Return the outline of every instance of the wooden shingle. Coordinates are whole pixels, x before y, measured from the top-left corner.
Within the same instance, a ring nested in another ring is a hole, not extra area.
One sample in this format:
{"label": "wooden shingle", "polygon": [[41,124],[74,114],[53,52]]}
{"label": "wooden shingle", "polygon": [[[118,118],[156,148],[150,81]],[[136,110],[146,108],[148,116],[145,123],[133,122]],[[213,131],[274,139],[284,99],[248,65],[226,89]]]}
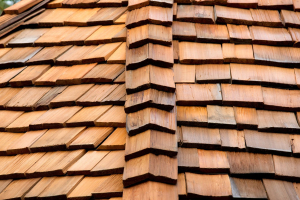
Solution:
{"label": "wooden shingle", "polygon": [[1,144],[0,149],[0,154],[1,156],[6,155],[7,155],[6,151],[8,150],[8,147],[20,138],[21,138],[23,134],[21,133],[2,132],[0,132],[0,139],[1,137],[0,144]]}
{"label": "wooden shingle", "polygon": [[23,70],[26,68],[24,67],[19,67],[21,68],[16,68],[4,69],[0,70],[0,87],[5,87],[8,83],[8,81],[15,77],[18,74]]}
{"label": "wooden shingle", "polygon": [[141,133],[134,136],[127,137],[126,140],[125,156],[125,160],[129,160],[149,153],[164,155],[171,156],[175,156],[177,153],[177,141],[176,135],[158,131],[151,130],[147,130],[147,131]]}
{"label": "wooden shingle", "polygon": [[24,66],[26,61],[27,61],[30,59],[42,49],[43,48],[37,47],[26,47],[22,48],[14,48],[9,51],[0,58],[0,66],[3,67],[11,67]]}
{"label": "wooden shingle", "polygon": [[291,90],[279,89],[263,87],[262,90],[263,94],[264,106],[265,109],[277,110],[290,111],[298,111],[300,107],[299,103],[298,98],[300,94],[298,90]]}
{"label": "wooden shingle", "polygon": [[221,88],[219,84],[176,84],[176,98],[177,96],[176,103],[177,105],[188,106],[194,105],[198,105],[217,104],[221,103],[222,99],[221,90]]}
{"label": "wooden shingle", "polygon": [[231,185],[233,198],[248,198],[267,199],[267,194],[263,184],[261,180],[242,179],[238,178],[230,178]]}
{"label": "wooden shingle", "polygon": [[292,38],[287,29],[283,28],[272,28],[266,27],[253,26],[249,27],[252,38],[253,45],[254,44],[274,45],[281,46],[291,46],[293,43]]}
{"label": "wooden shingle", "polygon": [[195,75],[196,71],[195,69],[195,65],[188,65],[174,64],[173,68],[174,70],[174,79],[175,83],[195,83]]}
{"label": "wooden shingle", "polygon": [[172,34],[174,39],[182,40],[186,40],[195,41],[197,37],[196,34],[195,24],[193,23],[186,22],[182,22],[174,21],[172,25]]}
{"label": "wooden shingle", "polygon": [[235,107],[234,106],[234,111],[235,119],[237,123],[237,128],[240,129],[254,129],[256,130],[258,126],[257,113],[255,108],[254,108]]}
{"label": "wooden shingle", "polygon": [[298,158],[281,156],[273,155],[274,164],[275,170],[275,176],[280,177],[287,179],[293,180],[298,179],[300,178],[300,174],[296,166],[298,166],[300,162],[300,159]]}
{"label": "wooden shingle", "polygon": [[263,133],[255,131],[245,130],[244,131],[246,144],[247,148],[253,150],[253,151],[257,151],[273,153],[280,153],[282,154],[287,153],[291,153],[291,140],[289,135],[288,134],[268,133]]}
{"label": "wooden shingle", "polygon": [[169,92],[175,92],[174,73],[172,69],[170,69],[158,67],[151,65],[149,65],[138,69],[126,71],[126,92],[129,94],[143,90],[152,88],[155,89],[162,91]]}
{"label": "wooden shingle", "polygon": [[67,19],[77,11],[79,9],[61,8],[56,8],[58,9],[54,9],[54,11],[50,13],[41,19],[39,20],[38,24],[41,26],[47,27],[56,26],[62,26],[64,25],[64,21]]}
{"label": "wooden shingle", "polygon": [[[177,158],[171,158],[167,156],[163,155],[146,154],[146,155],[132,159],[126,162],[125,165],[123,177],[123,183],[125,187],[144,181],[154,181],[171,184],[176,184],[178,175]],[[164,167],[166,165],[170,166],[168,168]]]}
{"label": "wooden shingle", "polygon": [[172,7],[173,3],[173,1],[171,0],[157,1],[159,0],[147,0],[143,1],[133,0],[129,0],[128,3],[128,8],[129,10],[133,10],[150,5],[154,6],[167,7]]}
{"label": "wooden shingle", "polygon": [[[67,67],[61,71],[63,72],[58,76],[56,80],[56,84],[59,85],[67,85],[80,84],[83,77],[93,69],[96,65],[96,63],[90,63],[92,64],[74,65],[71,67]],[[54,76],[55,77],[51,76],[55,79],[56,77]],[[56,71],[55,69],[54,71]],[[52,72],[53,74],[53,71]]]}
{"label": "wooden shingle", "polygon": [[145,131],[148,129],[152,129],[156,130],[170,133],[175,134],[176,126],[176,117],[175,110],[174,108],[171,112],[161,110],[154,108],[146,108],[146,109],[138,111],[134,113],[127,114],[126,127],[129,135],[134,135]]}
{"label": "wooden shingle", "polygon": [[58,95],[62,93],[67,87],[68,86],[61,86],[59,87],[54,87],[47,93],[37,102],[35,106],[35,110],[46,110],[50,109],[50,103],[52,100],[53,99]]}
{"label": "wooden shingle", "polygon": [[226,25],[208,24],[201,24],[197,23],[195,25],[197,36],[197,41],[200,42],[209,42],[222,43],[229,42],[229,36],[228,31]]}
{"label": "wooden shingle", "polygon": [[124,65],[120,64],[99,64],[96,66],[84,76],[81,80],[82,83],[93,83],[97,82],[101,83],[106,82],[111,82],[117,78],[124,70]]}
{"label": "wooden shingle", "polygon": [[289,10],[293,9],[293,0],[281,0],[283,1],[277,0],[273,1],[263,0],[258,0],[258,8],[269,9],[273,9],[278,10],[280,9]]}
{"label": "wooden shingle", "polygon": [[291,112],[268,111],[265,110],[257,110],[258,122],[258,130],[260,131],[275,132],[299,132],[300,127],[299,126],[297,122],[295,114]]}
{"label": "wooden shingle", "polygon": [[26,179],[16,180],[12,182],[0,193],[0,198],[5,199],[19,199],[24,198],[25,194],[41,179],[39,178],[36,178],[32,179]]}
{"label": "wooden shingle", "polygon": [[235,106],[252,107],[262,108],[264,102],[262,88],[261,86],[251,86],[239,85],[227,84],[223,84],[221,85],[222,93],[223,105]]}
{"label": "wooden shingle", "polygon": [[130,29],[127,30],[127,44],[128,48],[136,48],[140,46],[144,45],[147,43],[152,43],[164,45],[171,45],[172,43],[172,28],[163,26],[161,25],[147,24],[142,26]]}
{"label": "wooden shingle", "polygon": [[30,153],[30,151],[29,147],[44,134],[47,130],[39,130],[37,131],[29,131],[24,134],[18,139],[16,140],[8,146],[7,150],[7,154],[10,155],[19,154]]}
{"label": "wooden shingle", "polygon": [[124,169],[125,161],[124,157],[125,153],[123,150],[118,150],[120,151],[111,151],[98,163],[95,166],[91,171],[91,175],[94,176],[106,175],[115,174],[122,174]]}
{"label": "wooden shingle", "polygon": [[96,126],[102,126],[100,127],[106,126],[119,127],[125,127],[126,121],[126,115],[123,106],[114,106],[106,112],[99,118],[94,122]]}
{"label": "wooden shingle", "polygon": [[182,146],[184,147],[195,148],[205,148],[203,149],[219,148],[221,145],[221,141],[219,131],[219,129],[200,128],[198,127],[190,127],[182,126],[182,130],[183,142]]}
{"label": "wooden shingle", "polygon": [[86,150],[78,150],[74,151],[65,151],[47,152],[43,157],[33,164],[31,168],[29,168],[26,172],[26,177],[32,177],[51,176],[60,176],[65,175],[65,174],[70,166],[75,163],[78,159],[84,155],[85,151]]}
{"label": "wooden shingle", "polygon": [[33,87],[25,87],[16,95],[6,104],[6,108],[13,110],[17,110],[30,111],[34,109],[35,105],[39,100],[42,97],[48,92],[49,92],[51,88],[49,87],[39,87],[41,88]]}
{"label": "wooden shingle", "polygon": [[26,62],[26,64],[31,65],[52,64],[53,65],[55,63],[56,59],[57,58],[69,49],[72,47],[70,46],[55,46],[53,47],[46,47],[44,48],[34,56]]}
{"label": "wooden shingle", "polygon": [[86,45],[95,45],[100,44],[113,42],[113,38],[119,33],[124,30],[125,26],[124,24],[121,24],[119,25],[101,26],[86,39],[85,42]]}
{"label": "wooden shingle", "polygon": [[250,175],[254,176],[259,174],[265,176],[269,175],[273,175],[276,173],[275,172],[272,155],[270,154],[258,154],[242,152],[227,152],[227,155],[230,166],[230,173],[233,174],[239,174]]}
{"label": "wooden shingle", "polygon": [[134,195],[135,199],[140,200],[145,198],[151,200],[155,200],[158,195],[160,199],[161,200],[166,200],[171,199],[178,200],[178,198],[177,187],[173,185],[163,183],[148,181],[143,183],[132,187],[126,188],[124,190],[123,195],[123,199],[126,200],[131,200]]}
{"label": "wooden shingle", "polygon": [[206,107],[200,107],[182,106],[177,106],[177,121],[178,125],[193,126],[207,126],[207,111]]}
{"label": "wooden shingle", "polygon": [[224,62],[232,62],[241,63],[252,64],[255,62],[253,54],[253,50],[252,45],[248,44],[238,44],[228,43],[224,43],[223,45],[222,43],[222,48],[224,60]]}
{"label": "wooden shingle", "polygon": [[143,46],[133,49],[127,49],[126,52],[126,69],[129,70],[136,69],[142,66],[150,64],[156,65],[165,68],[169,68],[173,66],[173,49],[171,45],[171,47],[159,45],[160,44],[154,44],[150,43]]}
{"label": "wooden shingle", "polygon": [[196,82],[199,83],[229,83],[231,79],[230,66],[227,64],[208,64],[204,65],[196,65]]}
{"label": "wooden shingle", "polygon": [[207,106],[208,120],[208,126],[211,127],[230,128],[235,128],[236,126],[236,120],[235,120],[233,107],[217,106],[209,105]]}
{"label": "wooden shingle", "polygon": [[82,59],[98,47],[96,46],[73,46],[73,47],[56,59],[56,65],[71,65],[82,64]]}
{"label": "wooden shingle", "polygon": [[300,30],[296,28],[290,28],[289,26],[288,31],[288,32],[291,36],[294,43],[293,46],[295,47],[299,47],[300,45],[299,41],[300,37]]}
{"label": "wooden shingle", "polygon": [[269,199],[273,200],[280,199],[294,199],[296,200],[300,198],[298,196],[293,185],[293,183],[285,181],[278,180],[264,179],[263,178],[263,183],[265,187]]}
{"label": "wooden shingle", "polygon": [[41,2],[41,0],[33,1],[35,0],[24,0],[26,1],[18,2],[15,4],[5,9],[4,12],[6,14],[19,14],[25,11],[31,7],[32,7]]}
{"label": "wooden shingle", "polygon": [[30,151],[33,152],[42,152],[62,150],[66,150],[73,141],[82,133],[85,128],[86,127],[77,127],[75,128],[71,128],[51,129],[49,130],[44,134],[30,146]]}
{"label": "wooden shingle", "polygon": [[200,169],[199,160],[198,150],[195,148],[178,148],[178,157],[177,155],[178,161],[178,165],[179,171],[190,171],[199,172]]}
{"label": "wooden shingle", "polygon": [[13,111],[5,110],[1,110],[0,113],[0,130],[3,131],[4,131],[6,127],[12,123],[24,113],[25,112],[19,111]]}
{"label": "wooden shingle", "polygon": [[248,9],[233,8],[222,6],[216,5],[214,9],[215,13],[216,21],[217,23],[236,24],[247,25],[251,25],[253,21],[250,10]]}
{"label": "wooden shingle", "polygon": [[[8,101],[20,91],[21,91],[21,88],[13,88],[8,87],[4,88],[1,88],[0,91],[0,108],[3,109],[4,109],[5,106]],[[0,81],[1,79],[1,74],[0,76]]]}
{"label": "wooden shingle", "polygon": [[193,198],[199,198],[203,197],[212,198],[230,198],[232,195],[231,187],[229,177],[228,175],[206,175],[189,173],[185,173],[186,177],[187,187],[187,191],[188,197]]}
{"label": "wooden shingle", "polygon": [[101,27],[99,26],[89,26],[87,27],[79,27],[75,29],[72,33],[65,35],[64,36],[61,40],[61,44],[64,45],[84,45],[86,39],[91,35],[98,29]]}
{"label": "wooden shingle", "polygon": [[50,46],[59,45],[62,39],[66,36],[70,34],[74,31],[75,31],[77,27],[71,27],[66,26],[64,27],[53,27],[42,36],[38,39],[36,40],[34,44],[37,46]]}
{"label": "wooden shingle", "polygon": [[[24,132],[29,131],[29,124],[45,113],[47,111],[35,111],[31,112],[28,112],[24,113],[16,119],[10,124],[6,128],[5,130],[7,131],[14,132]],[[9,115],[5,115],[7,116],[5,117],[9,119]],[[14,111],[9,111],[12,112]]]}
{"label": "wooden shingle", "polygon": [[241,151],[245,150],[246,146],[245,145],[244,133],[243,131],[239,131],[232,129],[220,129],[220,136],[222,144],[222,149],[231,150],[237,150]]}
{"label": "wooden shingle", "polygon": [[227,6],[233,7],[244,8],[256,8],[258,4],[258,0],[227,0]]}
{"label": "wooden shingle", "polygon": [[178,176],[177,184],[178,194],[179,198],[186,198],[187,193],[186,190],[186,183],[185,174],[183,173],[179,173]]}
{"label": "wooden shingle", "polygon": [[100,117],[112,107],[113,106],[100,106],[86,107],[82,109],[78,112],[71,118],[66,122],[66,125],[70,127],[75,126],[73,127],[80,126],[92,126],[94,125],[94,121],[98,119]]}
{"label": "wooden shingle", "polygon": [[11,86],[11,87],[15,87],[30,86],[34,84],[36,79],[37,79],[50,69],[50,65],[37,65],[35,66],[29,66],[25,68],[22,72],[12,79],[9,82]]}
{"label": "wooden shingle", "polygon": [[44,191],[40,194],[39,194],[38,198],[42,199],[46,199],[50,197],[60,199],[58,198],[64,199],[68,198],[67,197],[71,192],[78,184],[83,178],[83,176],[67,176],[65,177],[57,177],[50,183],[48,187],[46,187]]}
{"label": "wooden shingle", "polygon": [[98,150],[125,150],[125,146],[127,134],[126,128],[116,128],[114,132],[109,135],[105,140],[97,149]]}
{"label": "wooden shingle", "polygon": [[81,148],[88,149],[94,149],[101,143],[110,135],[113,130],[113,128],[111,127],[90,127],[86,129],[69,145],[69,149],[83,149]]}
{"label": "wooden shingle", "polygon": [[83,107],[76,106],[72,106],[74,107],[63,107],[49,110],[34,121],[29,125],[30,129],[34,129],[53,128],[60,128],[64,127],[67,120],[69,119]]}
{"label": "wooden shingle", "polygon": [[107,176],[102,176],[100,177],[85,177],[76,187],[68,196],[68,199],[72,200],[81,199],[87,199],[92,197],[92,192],[94,192],[98,187],[100,185],[109,177]]}
{"label": "wooden shingle", "polygon": [[127,9],[127,7],[110,7],[106,8],[103,8],[90,18],[87,23],[88,26],[93,25],[104,25],[113,24]]}
{"label": "wooden shingle", "polygon": [[232,80],[233,83],[246,84],[253,84],[272,85],[276,86],[276,85],[285,87],[289,85],[293,86],[296,85],[295,74],[295,73],[294,69],[281,68],[277,67],[267,66],[261,65],[239,64],[230,63],[230,67]]}
{"label": "wooden shingle", "polygon": [[212,6],[191,5],[178,5],[177,8],[177,13],[176,20],[181,21],[185,21],[198,23],[209,24],[213,24],[215,20],[214,17],[214,11]]}
{"label": "wooden shingle", "polygon": [[147,6],[139,9],[133,10],[128,12],[127,14],[126,23],[126,27],[128,28],[132,28],[143,25],[148,24],[153,24],[169,26],[172,25],[173,9],[171,8],[166,8],[155,6]]}
{"label": "wooden shingle", "polygon": [[237,25],[227,24],[227,26],[230,38],[230,42],[233,43],[252,43],[252,38],[249,31],[248,26],[244,25]]}
{"label": "wooden shingle", "polygon": [[91,170],[106,156],[111,152],[107,151],[88,151],[85,155],[81,157],[78,161],[69,168],[67,172],[69,176],[70,175],[89,175],[91,174]]}
{"label": "wooden shingle", "polygon": [[8,42],[7,46],[10,47],[20,47],[33,46],[34,42],[49,30],[48,28],[42,28],[38,29],[25,29],[21,31],[18,35]]}
{"label": "wooden shingle", "polygon": [[[64,25],[71,26],[87,26],[87,21],[101,9],[98,8],[88,8],[84,9],[79,9],[77,10],[64,21]],[[96,0],[92,0],[94,1]],[[65,0],[64,2],[66,2]]]}
{"label": "wooden shingle", "polygon": [[278,11],[277,10],[273,10],[255,9],[250,9],[251,14],[253,19],[253,25],[263,26],[276,27],[283,27],[283,23],[281,20],[281,18]]}
{"label": "wooden shingle", "polygon": [[180,42],[179,45],[179,55],[180,63],[185,64],[219,64],[223,63],[223,56],[221,46],[220,44],[200,43],[184,42]]}
{"label": "wooden shingle", "polygon": [[81,84],[83,85],[79,85],[69,86],[61,93],[51,100],[50,105],[51,108],[67,106],[74,106],[77,99],[78,99],[94,86],[93,84]]}
{"label": "wooden shingle", "polygon": [[200,171],[203,173],[228,173],[230,168],[227,157],[226,152],[220,151],[211,151],[198,149],[199,161],[200,167]]}
{"label": "wooden shingle", "polygon": [[128,113],[135,112],[139,110],[143,109],[147,107],[152,107],[160,109],[169,111],[173,109],[175,104],[175,94],[170,93],[156,90],[154,89],[150,89],[146,90],[143,90],[143,91],[127,95],[126,94],[125,112]]}
{"label": "wooden shingle", "polygon": [[44,85],[42,86],[51,85],[56,85],[56,82],[59,77],[66,71],[67,71],[68,66],[56,66],[52,67],[40,77],[35,81],[35,85]]}
{"label": "wooden shingle", "polygon": [[43,178],[36,184],[35,185],[25,196],[25,199],[33,199],[38,197],[42,192],[42,191],[46,189],[55,178],[56,177],[45,177]]}
{"label": "wooden shingle", "polygon": [[89,106],[93,106],[100,105],[102,101],[118,87],[118,84],[108,85],[110,84],[105,84],[101,85],[96,85],[94,86],[77,100],[76,103],[78,105]]}

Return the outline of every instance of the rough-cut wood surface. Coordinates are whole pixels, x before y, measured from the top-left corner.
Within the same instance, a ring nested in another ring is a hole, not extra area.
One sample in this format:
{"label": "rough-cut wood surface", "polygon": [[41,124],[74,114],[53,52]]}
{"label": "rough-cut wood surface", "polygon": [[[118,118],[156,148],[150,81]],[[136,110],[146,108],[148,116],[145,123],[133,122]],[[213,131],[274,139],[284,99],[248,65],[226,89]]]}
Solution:
{"label": "rough-cut wood surface", "polygon": [[187,21],[199,23],[209,24],[213,24],[215,20],[214,17],[214,11],[212,6],[191,5],[178,5],[177,8],[177,14],[176,19],[179,21]]}
{"label": "rough-cut wood surface", "polygon": [[232,190],[232,194],[234,198],[252,198],[267,199],[267,194],[265,190],[264,186],[261,180],[242,179],[238,178],[230,178],[231,186]]}
{"label": "rough-cut wood surface", "polygon": [[255,108],[254,108],[235,107],[234,106],[234,111],[235,119],[237,123],[237,128],[240,129],[257,129],[258,125],[257,113]]}
{"label": "rough-cut wood surface", "polygon": [[229,42],[229,36],[228,31],[226,25],[207,24],[200,24],[198,22],[195,26],[197,35],[197,41],[200,42],[205,42],[222,43]]}
{"label": "rough-cut wood surface", "polygon": [[217,106],[208,105],[207,107],[208,119],[208,126],[211,127],[233,128],[237,127],[236,126],[236,120],[235,120],[233,107]]}

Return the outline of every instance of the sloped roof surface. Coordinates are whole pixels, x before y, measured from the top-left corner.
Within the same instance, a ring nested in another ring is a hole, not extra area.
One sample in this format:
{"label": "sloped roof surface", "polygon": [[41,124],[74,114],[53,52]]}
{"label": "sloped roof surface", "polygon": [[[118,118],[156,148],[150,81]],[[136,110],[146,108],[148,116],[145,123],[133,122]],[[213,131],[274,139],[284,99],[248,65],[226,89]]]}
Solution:
{"label": "sloped roof surface", "polygon": [[173,1],[167,0],[55,0],[23,0],[5,10],[0,20],[0,199],[58,199],[81,200],[98,199],[125,200],[228,199],[245,199],[300,200],[300,136],[300,70],[300,3],[296,0],[177,0]]}

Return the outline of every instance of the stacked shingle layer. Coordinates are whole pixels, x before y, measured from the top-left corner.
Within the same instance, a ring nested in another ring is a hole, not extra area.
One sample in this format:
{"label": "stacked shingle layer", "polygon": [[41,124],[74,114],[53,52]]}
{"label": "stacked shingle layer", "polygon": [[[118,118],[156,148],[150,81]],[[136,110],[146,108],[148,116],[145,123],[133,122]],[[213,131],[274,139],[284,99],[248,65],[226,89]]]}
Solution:
{"label": "stacked shingle layer", "polygon": [[296,0],[174,0],[128,0],[23,0],[6,10],[4,15],[0,17],[0,200],[31,199],[45,200],[54,199],[85,200],[95,199],[128,200],[226,199],[241,199],[300,200],[300,194],[300,100],[300,3]]}

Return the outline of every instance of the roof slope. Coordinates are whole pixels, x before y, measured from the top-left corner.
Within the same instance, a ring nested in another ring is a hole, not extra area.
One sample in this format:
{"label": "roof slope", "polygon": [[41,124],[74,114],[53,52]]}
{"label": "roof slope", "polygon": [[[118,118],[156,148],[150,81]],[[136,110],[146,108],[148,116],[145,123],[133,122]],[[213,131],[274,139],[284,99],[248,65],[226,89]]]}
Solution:
{"label": "roof slope", "polygon": [[97,199],[124,200],[217,199],[300,199],[299,183],[300,123],[300,55],[299,43],[300,33],[300,4],[295,0],[174,0],[153,1],[119,0],[47,0],[41,1],[24,0],[6,10],[0,19],[0,199]]}

